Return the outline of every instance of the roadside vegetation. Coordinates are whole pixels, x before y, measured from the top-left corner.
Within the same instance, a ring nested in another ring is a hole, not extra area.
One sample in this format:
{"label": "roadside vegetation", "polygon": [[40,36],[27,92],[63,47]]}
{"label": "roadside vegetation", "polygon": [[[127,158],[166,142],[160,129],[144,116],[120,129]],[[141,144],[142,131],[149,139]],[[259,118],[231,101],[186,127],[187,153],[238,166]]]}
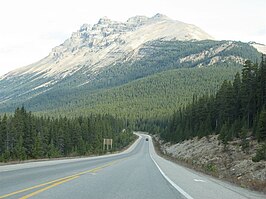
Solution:
{"label": "roadside vegetation", "polygon": [[176,111],[166,124],[160,124],[158,129],[162,131],[161,136],[164,140],[176,143],[190,138],[207,136],[213,134],[219,134],[219,138],[226,148],[228,142],[235,138],[242,138],[242,148],[248,148],[249,144],[248,138],[250,137],[258,140],[261,146],[258,150],[256,155],[253,160],[255,161],[266,160],[265,146],[266,136],[266,63],[265,56],[263,56],[260,64],[249,61],[246,61],[242,70],[242,74],[237,73],[234,78],[233,82],[225,80],[218,91],[215,95],[208,95],[198,98],[194,95],[193,102],[189,105]]}
{"label": "roadside vegetation", "polygon": [[126,121],[109,115],[91,115],[87,117],[79,117],[70,119],[65,117],[54,118],[50,117],[38,117],[27,111],[23,108],[17,108],[13,115],[0,117],[0,162],[45,158],[50,158],[72,156],[79,156],[99,154],[105,153],[107,151],[103,151],[103,138],[113,139],[113,147],[112,151],[121,150],[134,140],[135,136],[129,128]]}

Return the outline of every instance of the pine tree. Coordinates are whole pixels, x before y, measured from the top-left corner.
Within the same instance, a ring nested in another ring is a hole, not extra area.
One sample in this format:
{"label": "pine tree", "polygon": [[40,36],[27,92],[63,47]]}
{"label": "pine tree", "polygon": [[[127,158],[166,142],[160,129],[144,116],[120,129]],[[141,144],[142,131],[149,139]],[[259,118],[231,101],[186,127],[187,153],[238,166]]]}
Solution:
{"label": "pine tree", "polygon": [[15,148],[14,149],[14,153],[15,157],[13,158],[20,160],[25,160],[27,158],[26,151],[23,145],[23,139],[22,135],[20,135],[17,143],[16,144]]}
{"label": "pine tree", "polygon": [[258,140],[261,141],[265,141],[266,139],[266,112],[264,109],[260,114],[258,124],[257,135],[256,135]]}
{"label": "pine tree", "polygon": [[40,134],[41,133],[36,133],[34,137],[34,144],[32,153],[32,157],[35,158],[42,158],[43,156],[43,148],[42,144],[43,146],[42,140]]}
{"label": "pine tree", "polygon": [[255,100],[256,94],[255,96],[256,90],[256,80],[258,69],[258,68],[257,64],[253,64],[251,61],[247,60],[244,65],[243,67],[242,74],[242,83],[241,92],[242,104],[244,116],[245,119],[246,117],[246,123],[248,128],[252,127],[254,118],[256,113],[255,114],[256,104],[256,98]]}
{"label": "pine tree", "polygon": [[[5,145],[4,133],[3,132],[1,126],[2,128],[2,119],[0,116],[0,154],[3,154],[5,149],[4,145]],[[0,157],[1,159],[1,155]]]}
{"label": "pine tree", "polygon": [[258,87],[259,94],[258,92],[258,106],[261,111],[262,108],[266,108],[265,106],[266,104],[266,55],[262,54],[261,62],[259,70],[258,85],[259,89]]}
{"label": "pine tree", "polygon": [[3,117],[2,121],[0,125],[0,129],[2,136],[2,140],[3,144],[1,148],[2,148],[2,153],[8,152],[9,154],[10,148],[10,135],[8,131],[7,121],[8,119],[6,115],[6,113]]}
{"label": "pine tree", "polygon": [[242,110],[241,105],[241,80],[240,75],[238,72],[235,76],[233,84],[233,91],[234,107],[234,119],[237,119],[238,117],[238,120],[242,117],[241,112],[241,108]]}

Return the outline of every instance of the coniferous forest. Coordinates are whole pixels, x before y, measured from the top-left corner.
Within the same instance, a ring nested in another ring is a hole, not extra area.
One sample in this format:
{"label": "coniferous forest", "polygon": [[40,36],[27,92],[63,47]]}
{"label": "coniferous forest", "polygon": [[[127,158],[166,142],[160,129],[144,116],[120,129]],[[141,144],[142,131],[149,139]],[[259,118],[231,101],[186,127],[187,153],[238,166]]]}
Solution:
{"label": "coniferous forest", "polygon": [[[202,92],[199,94],[194,94],[193,99],[189,106],[182,95],[176,99],[168,97],[172,101],[179,104],[179,98],[184,105],[171,116],[163,114],[153,114],[146,118],[139,114],[134,110],[128,111],[115,117],[108,114],[102,115],[94,113],[89,116],[78,109],[82,116],[64,117],[60,116],[54,117],[33,115],[31,112],[27,112],[24,107],[16,109],[14,115],[2,115],[0,118],[0,161],[6,161],[30,159],[97,154],[103,153],[102,146],[103,138],[112,138],[114,142],[113,150],[118,150],[129,144],[135,138],[130,129],[148,131],[151,133],[160,133],[162,138],[167,141],[177,142],[197,136],[200,137],[207,136],[211,134],[219,134],[219,138],[224,144],[236,137],[243,139],[243,146],[248,147],[248,142],[246,138],[252,136],[260,142],[265,143],[266,139],[266,61],[265,55],[262,55],[261,63],[257,63],[246,61],[240,73],[237,73],[232,81],[225,80],[220,87],[217,92],[201,87],[196,87]],[[266,144],[264,144],[261,150],[261,154],[258,159],[266,159]],[[169,85],[174,85],[171,91],[167,93],[165,89],[158,88],[162,91],[171,96],[173,89],[179,85],[171,83],[172,79],[167,76],[171,80]],[[130,101],[134,103],[134,95],[130,94],[127,103],[131,107]],[[102,113],[109,112],[106,107],[98,106]],[[121,100],[118,100],[119,104],[120,112],[123,111]],[[136,114],[135,118],[126,117],[127,114]],[[166,99],[159,100],[155,97],[156,104]],[[145,104],[142,102],[140,108],[142,111]],[[147,100],[147,104],[153,104],[153,101]],[[179,89],[177,93],[184,95]],[[155,86],[156,91],[157,84],[151,81]],[[139,92],[144,91],[141,86]],[[167,78],[162,78],[165,83]],[[118,88],[116,95],[120,93]],[[207,95],[201,95],[205,91]],[[141,100],[144,96],[138,96]],[[128,92],[127,88],[124,92]]]}
{"label": "coniferous forest", "polygon": [[[242,74],[238,73],[235,76],[233,82],[228,81],[224,81],[217,93],[214,95],[208,95],[198,98],[195,95],[191,104],[175,112],[169,122],[162,134],[162,138],[168,141],[177,142],[197,136],[200,137],[207,136],[214,133],[219,135],[220,140],[224,144],[236,137],[243,139],[243,145],[248,146],[247,136],[253,136],[260,142],[266,142],[266,59],[265,55],[262,55],[262,59],[260,64],[249,61],[246,61],[242,70]],[[266,145],[264,144],[261,150],[261,155],[260,159],[266,159]]]}
{"label": "coniferous forest", "polygon": [[0,161],[24,160],[28,159],[47,158],[70,156],[79,156],[84,155],[99,154],[103,153],[103,138],[109,138],[113,139],[113,150],[118,150],[123,148],[135,139],[135,135],[128,128],[127,121],[115,118],[109,115],[92,115],[88,117],[79,117],[71,119],[65,117],[55,118],[34,116],[31,112],[27,112],[24,107],[20,108],[17,108],[12,116],[3,115],[0,119]]}

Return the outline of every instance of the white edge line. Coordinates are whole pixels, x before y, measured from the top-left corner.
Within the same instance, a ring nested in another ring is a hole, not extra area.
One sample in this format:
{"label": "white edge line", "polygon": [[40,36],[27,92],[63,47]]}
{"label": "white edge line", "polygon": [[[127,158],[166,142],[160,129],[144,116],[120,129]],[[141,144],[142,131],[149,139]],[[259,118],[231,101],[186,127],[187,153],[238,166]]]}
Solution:
{"label": "white edge line", "polygon": [[[188,199],[195,199],[193,198],[181,188],[177,185],[164,173],[156,162],[153,158],[150,152],[150,151],[149,149],[149,154],[154,163],[155,164],[162,175],[175,189]],[[150,147],[149,148],[150,150]]]}

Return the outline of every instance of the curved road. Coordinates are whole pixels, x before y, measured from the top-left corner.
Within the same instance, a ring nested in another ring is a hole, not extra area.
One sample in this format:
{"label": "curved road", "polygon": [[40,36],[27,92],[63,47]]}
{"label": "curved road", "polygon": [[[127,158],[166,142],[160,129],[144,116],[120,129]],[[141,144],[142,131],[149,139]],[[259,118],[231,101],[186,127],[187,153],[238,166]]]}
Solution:
{"label": "curved road", "polygon": [[[101,199],[107,198],[120,199],[134,198],[139,199],[145,198],[162,199],[201,199],[216,198],[227,199],[266,198],[265,195],[243,189],[217,180],[210,177],[179,166],[160,157],[155,153],[151,139],[148,135],[139,134],[140,137],[129,149],[122,153],[97,157],[47,161],[3,166],[0,167],[0,198],[57,198],[84,199],[86,198]],[[145,140],[149,137],[149,141]]]}

